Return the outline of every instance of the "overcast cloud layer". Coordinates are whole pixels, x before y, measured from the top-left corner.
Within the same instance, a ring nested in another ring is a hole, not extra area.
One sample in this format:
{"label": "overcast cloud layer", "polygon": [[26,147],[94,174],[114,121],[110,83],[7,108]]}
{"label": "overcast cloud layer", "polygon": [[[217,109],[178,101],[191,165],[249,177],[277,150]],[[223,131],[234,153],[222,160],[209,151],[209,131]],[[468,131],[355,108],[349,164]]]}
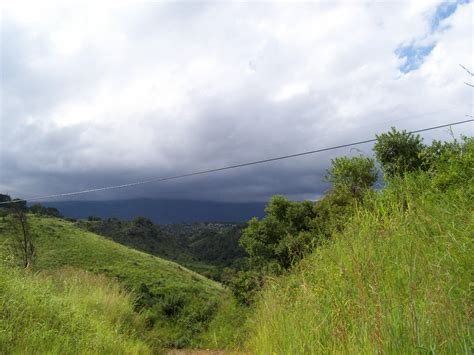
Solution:
{"label": "overcast cloud layer", "polygon": [[[473,92],[464,82],[473,80],[458,64],[473,68],[473,3],[413,0],[398,2],[341,2],[289,3],[251,2],[218,3],[206,2],[144,3],[140,5],[61,7],[12,6],[1,10],[1,96],[0,191],[24,198],[116,184],[212,168],[371,138],[392,126],[410,130],[466,119],[465,114],[472,114]],[[315,198],[328,188],[321,179],[333,156],[356,153],[348,149],[204,176],[85,196],[81,199],[109,199],[121,197],[180,198],[237,201],[266,200],[271,194],[282,193],[293,199]],[[454,127],[454,133],[474,134],[474,124]],[[447,137],[446,130],[423,134],[426,140]],[[357,147],[365,154],[371,154],[371,145]]]}

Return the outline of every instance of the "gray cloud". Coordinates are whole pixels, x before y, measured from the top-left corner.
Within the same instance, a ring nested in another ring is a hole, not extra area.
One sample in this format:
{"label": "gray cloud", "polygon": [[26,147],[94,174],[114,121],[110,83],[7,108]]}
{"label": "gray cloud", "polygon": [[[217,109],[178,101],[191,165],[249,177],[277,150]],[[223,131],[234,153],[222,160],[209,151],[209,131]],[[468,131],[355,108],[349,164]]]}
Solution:
{"label": "gray cloud", "polygon": [[[472,92],[462,83],[467,79],[457,63],[472,63],[472,49],[468,44],[472,31],[471,4],[460,5],[452,15],[443,20],[443,31],[432,31],[430,21],[440,1],[365,5],[356,3],[319,4],[243,3],[148,3],[109,8],[55,8],[26,11],[13,7],[4,10],[1,25],[1,95],[0,190],[22,198],[118,184],[235,164],[370,138],[394,125],[401,128],[416,129],[461,119],[472,111]],[[321,181],[332,156],[359,153],[345,148],[340,151],[203,176],[79,197],[83,199],[105,199],[123,197],[157,197],[240,201],[263,200],[278,192],[297,199],[317,198],[329,187]],[[413,43],[419,47],[431,42],[436,45],[417,70],[402,73],[403,59],[396,54],[397,47]],[[445,131],[426,133],[426,140],[448,136]],[[455,128],[456,133],[472,134],[473,125]],[[357,147],[365,154],[371,155],[371,145]]]}

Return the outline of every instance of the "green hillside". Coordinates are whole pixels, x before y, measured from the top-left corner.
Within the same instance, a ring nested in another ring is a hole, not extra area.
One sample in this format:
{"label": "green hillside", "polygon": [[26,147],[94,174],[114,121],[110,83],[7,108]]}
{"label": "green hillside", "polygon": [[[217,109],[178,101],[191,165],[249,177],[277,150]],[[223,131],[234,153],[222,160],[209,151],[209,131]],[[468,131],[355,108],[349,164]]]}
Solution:
{"label": "green hillside", "polygon": [[424,353],[467,354],[472,352],[472,296],[470,292],[474,262],[474,151],[472,139],[468,150],[464,151],[458,161],[450,160],[434,174],[423,172],[416,172],[399,179],[392,179],[382,192],[369,193],[363,202],[354,207],[352,215],[345,223],[342,231],[334,233],[329,241],[305,258],[287,276],[274,280],[269,280],[258,302],[250,325],[248,347],[251,353],[266,354],[341,353]]}
{"label": "green hillside", "polygon": [[[143,313],[149,326],[149,336],[158,344],[165,346],[182,346],[192,344],[206,327],[207,323],[212,319],[218,301],[224,290],[219,284],[174,263],[121,245],[89,232],[84,231],[76,227],[70,222],[55,218],[46,218],[29,215],[28,219],[36,248],[36,261],[34,265],[35,270],[55,270],[70,267],[108,276],[117,280],[136,295],[135,309]],[[9,225],[6,217],[0,220],[0,241],[3,246],[3,254],[8,255],[7,244],[8,246]]]}
{"label": "green hillside", "polygon": [[[27,259],[23,260],[24,272],[13,266],[17,261],[9,248],[14,235],[22,237],[28,234],[19,229],[23,216],[16,202],[0,219],[0,251],[3,261],[0,267],[0,353],[50,349],[54,353],[149,353],[171,348],[206,348],[258,354],[399,353],[470,353],[472,349],[472,272],[474,264],[474,138],[463,137],[462,141],[422,143],[420,137],[394,130],[379,136],[373,149],[384,174],[384,187],[377,190],[373,187],[379,176],[374,159],[362,156],[334,158],[326,178],[334,185],[319,201],[290,201],[283,196],[275,196],[269,201],[264,218],[250,220],[238,241],[247,253],[244,268],[230,272],[228,291],[219,284],[176,264],[128,247],[81,229],[73,223],[53,217],[27,216],[36,251],[36,259],[31,270]],[[144,221],[140,219],[125,226],[134,232],[123,234],[129,239],[138,235]],[[200,253],[210,251],[212,237],[205,243],[194,245]],[[137,244],[149,242],[145,233]],[[211,261],[218,253],[207,255]],[[107,232],[107,224],[99,224]]]}
{"label": "green hillside", "polygon": [[239,244],[239,239],[244,225],[240,225],[228,223],[187,223],[164,225],[159,225],[144,217],[138,217],[131,221],[124,221],[114,218],[102,219],[95,217],[88,220],[77,220],[76,225],[80,228],[105,237],[119,243],[165,259],[174,261],[187,268],[207,277],[220,282],[224,281],[224,268],[236,268],[246,255],[245,251]]}
{"label": "green hillside", "polygon": [[145,342],[142,335],[146,330],[146,319],[133,311],[133,296],[123,291],[118,283],[103,276],[70,269],[38,274],[24,273],[17,269],[9,268],[0,263],[0,353],[5,354],[45,353],[56,354],[76,354],[80,353],[97,354],[127,353],[142,354],[152,353],[150,346]]}

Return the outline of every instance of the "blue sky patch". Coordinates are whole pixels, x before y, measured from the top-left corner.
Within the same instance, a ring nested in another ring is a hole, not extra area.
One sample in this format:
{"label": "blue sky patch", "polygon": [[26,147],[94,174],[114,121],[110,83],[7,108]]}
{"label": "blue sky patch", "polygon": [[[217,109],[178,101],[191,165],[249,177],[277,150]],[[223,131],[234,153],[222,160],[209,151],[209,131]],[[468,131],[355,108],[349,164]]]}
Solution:
{"label": "blue sky patch", "polygon": [[[404,63],[399,68],[402,73],[406,73],[418,69],[423,63],[425,57],[431,53],[436,44],[436,43],[424,46],[418,46],[413,43],[412,44],[398,47],[395,52],[399,58],[405,59]],[[469,3],[471,0],[460,0],[456,1],[445,1],[438,6],[431,20],[431,31],[433,32],[441,30],[440,25],[442,21],[452,15],[456,10],[459,4]]]}
{"label": "blue sky patch", "polygon": [[440,22],[445,19],[452,15],[456,10],[458,5],[461,4],[469,3],[471,1],[469,0],[459,0],[457,1],[447,1],[442,3],[438,6],[434,15],[431,21],[431,30],[434,31],[438,30],[440,25]]}
{"label": "blue sky patch", "polygon": [[426,46],[416,46],[413,44],[406,46],[400,47],[394,52],[401,58],[405,58],[405,62],[399,68],[401,72],[406,73],[419,68],[423,62],[425,57],[430,54],[432,50],[435,46],[435,44],[430,45]]}

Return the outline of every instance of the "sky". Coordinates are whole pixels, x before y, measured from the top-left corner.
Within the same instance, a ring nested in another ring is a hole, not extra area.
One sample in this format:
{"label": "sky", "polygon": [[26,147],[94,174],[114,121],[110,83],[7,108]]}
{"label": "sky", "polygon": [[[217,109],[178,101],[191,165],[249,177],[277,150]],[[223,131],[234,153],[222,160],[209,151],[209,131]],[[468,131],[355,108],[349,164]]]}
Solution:
{"label": "sky", "polygon": [[[41,6],[19,2],[2,5],[0,21],[0,193],[26,198],[126,183],[214,168],[373,138],[393,126],[401,129],[414,130],[466,119],[466,115],[473,115],[473,89],[464,83],[474,81],[459,64],[472,70],[474,64],[473,3],[466,1],[414,0],[410,1],[250,2],[197,2],[193,1],[149,2],[78,3],[71,5],[43,1]],[[118,190],[82,195],[76,199],[161,198],[232,201],[264,201],[274,194],[282,194],[294,200],[319,198],[330,186],[322,181],[332,158],[342,155],[372,155],[371,144],[235,170]],[[451,138],[445,129],[423,133],[425,141]],[[474,135],[474,124],[453,127],[454,134]]]}

